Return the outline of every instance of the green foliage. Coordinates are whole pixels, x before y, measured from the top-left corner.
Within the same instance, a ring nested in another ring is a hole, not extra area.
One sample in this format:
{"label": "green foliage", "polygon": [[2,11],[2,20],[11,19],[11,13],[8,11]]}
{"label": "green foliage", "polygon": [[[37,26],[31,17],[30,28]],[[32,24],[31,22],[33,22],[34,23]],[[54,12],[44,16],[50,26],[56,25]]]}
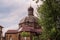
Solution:
{"label": "green foliage", "polygon": [[33,39],[31,40],[38,40],[38,37],[37,36],[33,36]]}
{"label": "green foliage", "polygon": [[21,36],[25,37],[29,37],[31,35],[27,32],[23,32],[22,31]]}
{"label": "green foliage", "polygon": [[47,0],[43,1],[43,4],[39,7],[38,8],[37,12],[38,10],[38,16],[40,20],[39,21],[42,27],[43,31],[41,37],[40,35],[41,40],[50,40],[48,39],[52,40],[56,40],[57,34],[57,21],[56,23],[57,19],[57,15],[59,18],[60,14],[60,4],[57,4],[59,3],[55,0]]}

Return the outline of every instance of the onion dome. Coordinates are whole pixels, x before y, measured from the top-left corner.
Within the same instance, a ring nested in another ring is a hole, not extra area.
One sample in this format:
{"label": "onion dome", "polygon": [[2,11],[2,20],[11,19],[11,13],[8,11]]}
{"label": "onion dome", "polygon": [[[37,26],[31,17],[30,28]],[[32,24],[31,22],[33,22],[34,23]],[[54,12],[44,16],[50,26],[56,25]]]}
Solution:
{"label": "onion dome", "polygon": [[30,6],[28,9],[28,16],[24,18],[20,21],[20,23],[29,22],[37,22],[38,18],[33,15],[33,11],[34,9]]}
{"label": "onion dome", "polygon": [[28,11],[34,11],[34,9],[30,6],[28,9]]}
{"label": "onion dome", "polygon": [[28,8],[28,16],[32,16],[30,15],[35,16],[33,14],[34,10],[31,6]]}

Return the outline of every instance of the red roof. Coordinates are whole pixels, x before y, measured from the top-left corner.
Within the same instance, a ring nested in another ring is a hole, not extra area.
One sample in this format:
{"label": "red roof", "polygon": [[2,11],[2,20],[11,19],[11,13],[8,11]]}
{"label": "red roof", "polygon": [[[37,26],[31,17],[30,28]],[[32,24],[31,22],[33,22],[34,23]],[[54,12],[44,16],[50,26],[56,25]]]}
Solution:
{"label": "red roof", "polygon": [[9,30],[5,33],[17,33],[19,31],[15,30]]}
{"label": "red roof", "polygon": [[40,28],[36,28],[27,26],[23,26],[25,27],[22,27],[18,30],[9,30],[5,33],[16,33],[26,31],[26,32],[30,32],[41,33],[42,31],[42,29]]}
{"label": "red roof", "polygon": [[41,27],[40,29],[37,29],[33,27],[24,26],[26,27],[20,27],[22,28],[19,32],[23,31],[21,32],[25,31],[32,32],[41,33],[42,31]]}
{"label": "red roof", "polygon": [[33,30],[35,28],[31,27],[21,27],[22,29],[18,32],[24,31],[28,31],[29,32]]}

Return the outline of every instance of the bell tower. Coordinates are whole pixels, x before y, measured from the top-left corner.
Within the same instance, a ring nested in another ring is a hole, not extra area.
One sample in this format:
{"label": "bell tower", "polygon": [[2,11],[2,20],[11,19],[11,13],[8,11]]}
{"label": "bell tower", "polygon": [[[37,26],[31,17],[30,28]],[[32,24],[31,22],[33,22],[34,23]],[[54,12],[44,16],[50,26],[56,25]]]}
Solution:
{"label": "bell tower", "polygon": [[28,16],[33,16],[34,9],[30,6],[28,9]]}
{"label": "bell tower", "polygon": [[2,40],[2,28],[4,27],[0,26],[0,40]]}
{"label": "bell tower", "polygon": [[22,19],[19,24],[20,27],[18,31],[19,31],[19,40],[39,40],[39,36],[41,33],[41,28],[37,21],[38,21],[38,18],[34,16],[33,11],[34,13],[34,9],[30,6],[28,9],[28,16]]}

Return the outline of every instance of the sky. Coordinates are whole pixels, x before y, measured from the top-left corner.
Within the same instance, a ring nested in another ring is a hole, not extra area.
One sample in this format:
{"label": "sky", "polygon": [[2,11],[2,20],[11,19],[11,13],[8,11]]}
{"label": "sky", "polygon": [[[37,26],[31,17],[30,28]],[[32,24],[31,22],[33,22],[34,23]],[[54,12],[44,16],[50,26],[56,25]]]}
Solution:
{"label": "sky", "polygon": [[[3,34],[8,30],[17,30],[19,26],[18,24],[20,23],[20,20],[26,16],[27,16],[28,12],[29,11],[27,11],[30,6],[31,5],[35,10],[36,11],[37,6],[35,2],[31,0],[0,0],[0,25],[4,27],[3,30]],[[41,1],[40,3],[42,3]],[[35,11],[34,13],[36,13]]]}

